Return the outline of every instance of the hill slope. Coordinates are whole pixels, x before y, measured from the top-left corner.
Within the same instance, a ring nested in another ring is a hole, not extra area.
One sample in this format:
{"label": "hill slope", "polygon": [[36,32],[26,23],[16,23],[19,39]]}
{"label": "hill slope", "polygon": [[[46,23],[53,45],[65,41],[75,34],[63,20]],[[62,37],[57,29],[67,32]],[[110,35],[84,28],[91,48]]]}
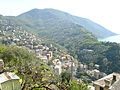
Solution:
{"label": "hill slope", "polygon": [[[57,28],[62,27],[58,24],[62,24],[64,25],[63,27],[67,25],[65,24],[69,24],[71,23],[72,25],[76,25],[76,23],[79,27],[79,25],[82,26],[90,32],[92,32],[92,34],[98,38],[104,38],[115,35],[116,34],[106,29],[98,24],[95,23],[87,19],[75,16],[73,16],[69,14],[68,13],[53,9],[34,9],[17,16],[17,18],[18,18],[23,21],[24,21],[27,26],[31,28],[35,28],[38,31],[42,29],[46,29],[46,31],[49,27],[50,29],[52,25],[52,30],[54,30],[55,29],[56,31],[56,25],[57,23]],[[48,33],[50,31],[49,29]],[[47,26],[47,29],[46,28]]]}
{"label": "hill slope", "polygon": [[[40,38],[42,38],[48,42],[48,40],[45,39],[49,39],[49,41],[49,42],[54,41],[59,44],[63,46],[70,45],[72,45],[78,42],[87,41],[96,41],[97,39],[89,32],[84,28],[81,26],[70,22],[65,20],[57,19],[55,21],[53,17],[53,19],[49,17],[49,14],[48,16],[49,18],[47,19],[46,17],[44,18],[43,19],[44,15],[40,18],[35,16],[32,16],[30,13],[30,16],[26,16],[27,19],[24,19],[24,21],[15,17],[11,16],[7,17],[9,16],[2,16],[1,14],[0,19],[0,37],[6,37],[4,36],[16,38],[18,37],[14,36],[15,35],[19,36],[19,34],[21,34],[23,32],[27,31],[27,32],[39,35]],[[7,42],[9,45],[9,40]],[[32,14],[35,15],[37,14]],[[47,15],[46,13],[45,15]],[[31,15],[31,19],[30,17]]]}
{"label": "hill slope", "polygon": [[68,19],[66,15],[67,15],[69,14],[52,9],[46,9],[42,10],[36,9],[34,9],[18,16],[17,18],[22,21],[24,21],[24,25],[26,25],[28,27],[32,28],[34,31],[35,32],[42,38],[52,39],[59,43],[59,44],[63,44],[62,45],[66,42],[69,43],[67,42],[71,43],[85,41],[94,41],[98,40],[92,35],[92,33],[87,30],[82,26],[75,23]]}

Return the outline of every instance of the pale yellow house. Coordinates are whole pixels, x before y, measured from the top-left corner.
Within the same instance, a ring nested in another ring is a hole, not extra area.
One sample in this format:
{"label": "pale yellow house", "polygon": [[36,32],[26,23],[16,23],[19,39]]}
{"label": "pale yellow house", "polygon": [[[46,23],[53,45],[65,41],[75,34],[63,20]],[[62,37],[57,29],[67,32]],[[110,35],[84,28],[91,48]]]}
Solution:
{"label": "pale yellow house", "polygon": [[120,74],[118,73],[113,73],[111,74],[110,74],[98,80],[94,81],[94,84],[93,82],[95,89],[96,90],[120,90]]}

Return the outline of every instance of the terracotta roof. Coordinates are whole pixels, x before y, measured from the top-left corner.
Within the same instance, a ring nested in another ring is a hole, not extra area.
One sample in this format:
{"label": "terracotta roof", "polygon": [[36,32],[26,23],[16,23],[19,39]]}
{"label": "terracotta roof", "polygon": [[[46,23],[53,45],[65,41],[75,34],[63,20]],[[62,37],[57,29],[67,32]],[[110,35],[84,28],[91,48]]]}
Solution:
{"label": "terracotta roof", "polygon": [[64,56],[71,56],[68,54],[63,54],[65,55],[61,55]]}

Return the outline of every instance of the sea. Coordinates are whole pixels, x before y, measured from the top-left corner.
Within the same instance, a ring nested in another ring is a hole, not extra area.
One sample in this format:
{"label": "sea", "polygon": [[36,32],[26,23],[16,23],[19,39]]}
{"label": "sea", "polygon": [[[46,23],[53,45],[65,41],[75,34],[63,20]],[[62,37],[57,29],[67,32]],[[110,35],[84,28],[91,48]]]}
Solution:
{"label": "sea", "polygon": [[109,38],[99,39],[99,41],[106,41],[113,42],[120,43],[120,35],[114,35],[116,36],[107,37]]}

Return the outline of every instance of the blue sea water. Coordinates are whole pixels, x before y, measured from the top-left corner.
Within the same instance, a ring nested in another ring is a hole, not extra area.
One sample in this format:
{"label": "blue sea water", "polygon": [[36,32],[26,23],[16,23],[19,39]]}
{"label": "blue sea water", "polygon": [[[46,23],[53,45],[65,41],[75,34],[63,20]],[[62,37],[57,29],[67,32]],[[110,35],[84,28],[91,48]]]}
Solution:
{"label": "blue sea water", "polygon": [[116,36],[112,36],[104,39],[99,39],[99,41],[106,41],[113,42],[120,43],[120,35],[114,35]]}

